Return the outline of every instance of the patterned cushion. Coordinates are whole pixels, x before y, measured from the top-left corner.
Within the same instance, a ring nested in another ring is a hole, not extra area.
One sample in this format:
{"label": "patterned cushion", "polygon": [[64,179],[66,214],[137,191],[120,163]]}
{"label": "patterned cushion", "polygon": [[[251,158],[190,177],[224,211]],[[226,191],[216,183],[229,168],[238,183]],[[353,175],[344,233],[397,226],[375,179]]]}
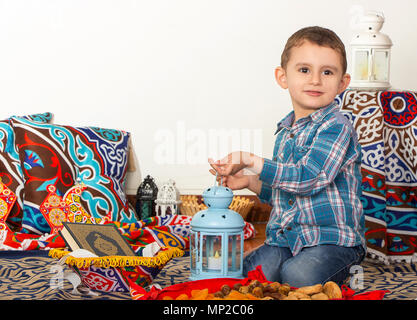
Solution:
{"label": "patterned cushion", "polygon": [[[0,121],[0,177],[5,185],[17,196],[17,200],[11,211],[6,224],[14,231],[19,231],[22,227],[24,183],[18,154],[14,147],[14,133],[9,120]],[[39,122],[46,123],[50,122],[53,116],[52,113],[46,112],[48,113],[37,114],[21,117],[24,118]]]}
{"label": "patterned cushion", "polygon": [[79,180],[85,184],[87,188],[83,191],[81,200],[83,208],[95,218],[107,218],[113,221],[128,222],[133,222],[137,220],[134,211],[127,200],[125,192],[125,180],[127,168],[129,133],[118,130],[104,129],[93,127],[77,127],[36,123],[30,120],[13,117],[11,121],[14,129],[23,175],[25,179],[25,195],[24,202],[23,231],[31,233],[49,233],[51,229],[40,211],[40,206],[48,195],[48,186],[53,185],[58,195],[62,196]]}
{"label": "patterned cushion", "polygon": [[3,233],[8,227],[6,223],[7,219],[12,207],[13,207],[16,200],[16,196],[15,195],[6,185],[1,182],[0,183],[0,233]]}
{"label": "patterned cushion", "polygon": [[416,239],[417,229],[417,216],[416,212],[417,202],[416,190],[417,182],[417,93],[409,91],[388,91],[347,90],[337,98],[342,110],[352,122],[358,134],[359,141],[362,147],[362,202],[364,207],[365,221],[365,234],[367,250],[370,256],[380,259],[386,262],[393,261],[417,261],[417,243]]}

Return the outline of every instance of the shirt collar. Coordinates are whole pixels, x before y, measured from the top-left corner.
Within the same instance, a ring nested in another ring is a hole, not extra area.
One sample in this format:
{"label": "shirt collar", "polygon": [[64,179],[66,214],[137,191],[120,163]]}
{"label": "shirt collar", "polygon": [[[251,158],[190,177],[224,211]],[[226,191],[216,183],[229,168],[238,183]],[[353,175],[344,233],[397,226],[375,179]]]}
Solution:
{"label": "shirt collar", "polygon": [[[334,109],[339,107],[338,103],[334,100],[332,103],[319,109],[303,119],[309,118],[312,122],[317,122],[324,118],[329,113],[334,111]],[[283,118],[277,125],[277,129],[274,134],[275,135],[283,128],[287,128],[288,130],[292,126],[294,118],[294,111],[291,111],[288,115]]]}
{"label": "shirt collar", "polygon": [[294,118],[294,111],[291,111],[288,115],[283,118],[277,125],[277,129],[274,134],[275,136],[282,128],[286,128],[289,129],[292,125]]}

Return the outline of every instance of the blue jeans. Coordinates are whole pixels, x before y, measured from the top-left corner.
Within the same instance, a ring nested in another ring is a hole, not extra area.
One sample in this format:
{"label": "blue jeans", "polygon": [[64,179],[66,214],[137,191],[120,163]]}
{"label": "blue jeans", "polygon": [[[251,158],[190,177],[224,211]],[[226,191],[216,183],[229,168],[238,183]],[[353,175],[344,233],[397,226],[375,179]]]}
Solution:
{"label": "blue jeans", "polygon": [[299,287],[321,283],[322,284],[328,281],[333,281],[341,285],[345,279],[349,276],[349,270],[352,265],[359,265],[365,257],[365,251],[362,246],[350,247],[345,247],[334,245],[321,245],[303,248],[296,256],[293,256],[289,248],[283,247],[272,246],[265,244],[246,256],[243,263],[243,271],[244,277],[250,271],[261,265],[264,273],[268,281],[276,281],[282,283],[287,283],[294,287]]}

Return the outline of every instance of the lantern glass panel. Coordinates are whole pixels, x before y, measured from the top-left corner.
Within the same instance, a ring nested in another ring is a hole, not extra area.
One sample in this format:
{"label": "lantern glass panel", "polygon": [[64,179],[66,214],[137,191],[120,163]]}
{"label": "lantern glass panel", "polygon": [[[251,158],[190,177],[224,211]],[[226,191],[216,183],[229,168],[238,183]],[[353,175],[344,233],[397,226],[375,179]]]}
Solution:
{"label": "lantern glass panel", "polygon": [[387,51],[377,50],[374,54],[374,76],[376,81],[388,81],[388,53]]}
{"label": "lantern glass panel", "polygon": [[228,270],[233,272],[238,271],[240,270],[241,254],[242,254],[241,249],[241,236],[240,234],[238,235],[230,235],[228,238]]}
{"label": "lantern glass panel", "polygon": [[199,240],[199,232],[190,232],[190,245],[191,253],[190,251],[191,259],[191,269],[196,269],[198,260]]}
{"label": "lantern glass panel", "polygon": [[361,50],[359,51],[355,51],[355,62],[354,69],[355,67],[354,78],[356,80],[368,80],[368,76],[369,58],[369,52],[365,50]]}
{"label": "lantern glass panel", "polygon": [[142,201],[141,214],[141,220],[148,218],[152,216],[152,202],[148,200],[144,200]]}
{"label": "lantern glass panel", "polygon": [[202,235],[202,272],[213,271],[222,271],[222,237],[218,235]]}

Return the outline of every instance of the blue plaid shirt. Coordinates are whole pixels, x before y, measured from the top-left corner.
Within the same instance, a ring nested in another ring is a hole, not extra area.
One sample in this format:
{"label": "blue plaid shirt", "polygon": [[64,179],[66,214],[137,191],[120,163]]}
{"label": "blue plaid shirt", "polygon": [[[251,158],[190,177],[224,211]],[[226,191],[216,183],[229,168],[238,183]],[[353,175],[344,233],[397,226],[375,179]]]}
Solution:
{"label": "blue plaid shirt", "polygon": [[349,247],[362,244],[365,248],[364,231],[364,218],[362,205],[360,200],[361,192],[361,151],[355,131],[349,120],[340,113],[335,102],[299,120],[293,126],[294,112],[289,113],[278,125],[277,134],[272,160],[264,159],[264,165],[260,177],[262,187],[259,198],[273,207],[266,229],[266,243],[270,245],[289,247],[294,256],[304,247],[322,244],[332,244]]}

